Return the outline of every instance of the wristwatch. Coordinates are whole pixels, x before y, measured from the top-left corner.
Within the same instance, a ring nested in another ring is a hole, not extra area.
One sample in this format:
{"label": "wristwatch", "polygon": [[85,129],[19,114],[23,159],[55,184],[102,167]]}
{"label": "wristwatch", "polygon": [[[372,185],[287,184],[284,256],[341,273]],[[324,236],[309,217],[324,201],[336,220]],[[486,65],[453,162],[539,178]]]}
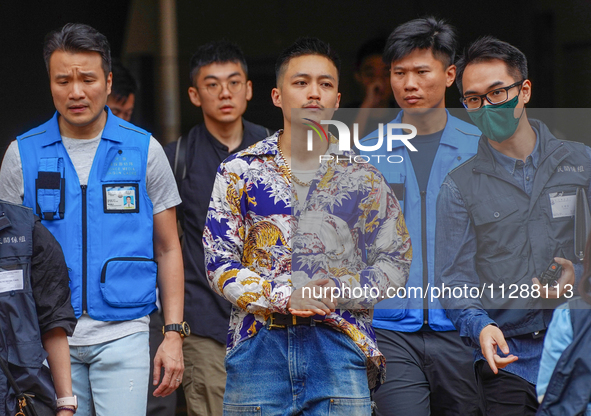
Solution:
{"label": "wristwatch", "polygon": [[172,331],[179,332],[182,338],[188,337],[190,334],[190,328],[187,322],[185,320],[184,322],[171,324],[163,326],[163,330],[162,331],[164,335],[167,331]]}
{"label": "wristwatch", "polygon": [[70,397],[66,397],[58,398],[56,402],[56,407],[58,408],[64,406],[72,406],[76,411],[78,406],[77,397],[75,394],[74,396]]}

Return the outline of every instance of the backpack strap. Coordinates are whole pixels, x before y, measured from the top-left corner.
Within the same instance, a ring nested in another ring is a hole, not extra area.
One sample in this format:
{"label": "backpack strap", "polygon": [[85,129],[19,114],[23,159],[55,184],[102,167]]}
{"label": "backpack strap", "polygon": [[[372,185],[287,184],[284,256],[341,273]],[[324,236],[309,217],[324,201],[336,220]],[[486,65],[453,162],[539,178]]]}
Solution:
{"label": "backpack strap", "polygon": [[174,161],[173,172],[178,185],[186,176],[186,165],[187,143],[188,139],[184,136],[181,135],[177,141]]}
{"label": "backpack strap", "polygon": [[[178,139],[176,145],[174,161],[173,172],[179,192],[180,193],[181,186],[182,180],[186,177],[187,163],[187,155],[188,137],[181,135]],[[184,215],[183,210],[181,205],[177,211],[177,219],[180,223],[182,227],[184,223]]]}

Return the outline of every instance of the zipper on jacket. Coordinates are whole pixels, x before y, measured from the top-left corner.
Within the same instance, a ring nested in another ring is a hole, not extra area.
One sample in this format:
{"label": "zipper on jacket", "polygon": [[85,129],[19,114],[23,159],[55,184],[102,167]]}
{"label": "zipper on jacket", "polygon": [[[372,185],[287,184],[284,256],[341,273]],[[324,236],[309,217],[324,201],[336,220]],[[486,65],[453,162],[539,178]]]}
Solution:
{"label": "zipper on jacket", "polygon": [[82,306],[83,312],[87,312],[87,197],[86,193],[87,189],[87,185],[81,185],[82,197]]}
{"label": "zipper on jacket", "polygon": [[[422,252],[423,274],[423,291],[427,290],[428,286],[428,275],[427,252],[426,210],[426,191],[420,191],[421,199],[421,238]],[[423,324],[428,326],[428,296],[423,295]]]}

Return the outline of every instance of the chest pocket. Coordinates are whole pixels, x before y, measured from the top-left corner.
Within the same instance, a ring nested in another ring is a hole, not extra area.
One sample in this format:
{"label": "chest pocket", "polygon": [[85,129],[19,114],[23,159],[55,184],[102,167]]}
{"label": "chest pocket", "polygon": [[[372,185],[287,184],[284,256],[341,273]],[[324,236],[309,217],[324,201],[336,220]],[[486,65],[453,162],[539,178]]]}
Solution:
{"label": "chest pocket", "polygon": [[485,247],[485,251],[495,250],[496,251],[508,251],[517,246],[521,246],[525,243],[526,235],[525,224],[519,220],[518,207],[514,197],[512,196],[505,196],[484,201],[475,205],[472,211],[472,215],[479,243],[479,247]]}
{"label": "chest pocket", "polygon": [[143,172],[142,165],[142,157],[140,149],[136,147],[124,148],[113,147],[108,150],[101,178],[102,182],[137,182],[141,181]]}

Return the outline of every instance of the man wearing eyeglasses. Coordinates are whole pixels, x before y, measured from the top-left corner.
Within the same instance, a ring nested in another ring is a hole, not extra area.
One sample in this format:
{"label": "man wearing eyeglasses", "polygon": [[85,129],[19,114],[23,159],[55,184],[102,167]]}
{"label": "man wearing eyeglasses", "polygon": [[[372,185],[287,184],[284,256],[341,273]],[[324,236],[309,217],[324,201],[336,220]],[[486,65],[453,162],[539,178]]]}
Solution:
{"label": "man wearing eyeglasses", "polygon": [[[481,296],[445,296],[440,300],[465,343],[475,348],[475,368],[480,392],[488,415],[534,415],[538,405],[535,387],[543,345],[544,333],[560,297],[574,294],[575,276],[580,277],[581,265],[575,263],[572,214],[576,198],[563,198],[582,188],[589,191],[591,164],[591,150],[582,144],[557,140],[542,122],[527,117],[525,106],[531,99],[532,85],[528,78],[526,56],[515,47],[491,37],[484,37],[473,43],[457,63],[457,83],[470,118],[483,132],[476,156],[448,174],[441,188],[437,205],[435,268],[436,284],[450,288],[483,289]],[[538,279],[553,260],[563,267],[557,287],[540,288]],[[519,289],[511,295],[510,287]]]}
{"label": "man wearing eyeglasses", "polygon": [[199,47],[191,59],[189,97],[194,106],[202,108],[204,123],[195,126],[177,141],[166,146],[165,150],[172,166],[183,202],[179,209],[184,236],[183,254],[185,269],[185,316],[191,328],[191,335],[185,339],[183,354],[185,360],[186,376],[182,379],[189,415],[222,415],[222,406],[226,376],[224,368],[225,348],[231,304],[211,290],[205,273],[202,235],[217,169],[221,162],[231,155],[272,134],[267,128],[245,121],[242,117],[253,94],[252,83],[248,78],[247,62],[239,46],[226,41],[214,41]]}

